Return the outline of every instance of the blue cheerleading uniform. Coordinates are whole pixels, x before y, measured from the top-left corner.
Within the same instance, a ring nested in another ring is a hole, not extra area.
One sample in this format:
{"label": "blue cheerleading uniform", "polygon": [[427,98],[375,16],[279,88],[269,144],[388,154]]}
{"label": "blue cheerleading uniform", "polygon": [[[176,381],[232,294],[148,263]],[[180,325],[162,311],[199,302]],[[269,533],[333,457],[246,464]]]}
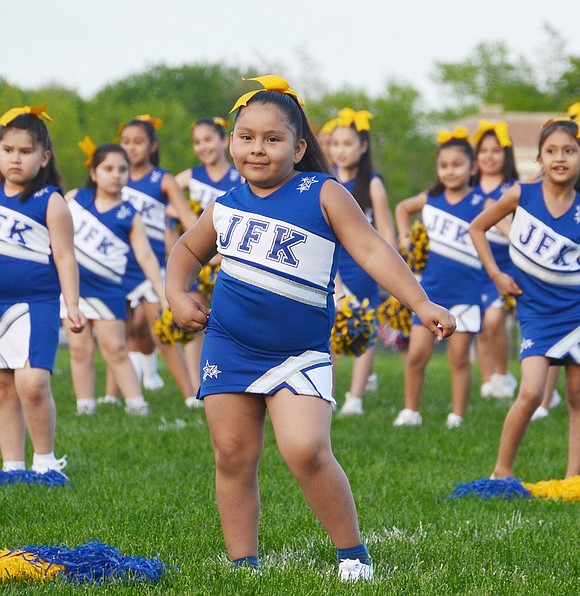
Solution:
{"label": "blue cheerleading uniform", "polygon": [[[422,211],[422,217],[429,240],[429,253],[425,268],[422,272],[421,284],[430,300],[448,309],[455,315],[457,322],[457,330],[475,333],[481,330],[481,299],[482,265],[468,232],[470,223],[482,210],[484,201],[482,196],[470,191],[459,203],[450,204],[444,193],[436,196],[429,195]],[[421,325],[419,318],[414,314],[412,324]]]}
{"label": "blue cheerleading uniform", "polygon": [[51,195],[56,192],[60,193],[60,189],[47,185],[23,202],[16,196],[6,196],[4,184],[0,184],[0,269],[2,273],[2,283],[0,287],[0,369],[23,369],[28,361],[33,368],[42,368],[52,371],[58,346],[60,285],[50,243],[50,236],[46,221],[47,208]]}
{"label": "blue cheerleading uniform", "polygon": [[[123,199],[130,202],[140,215],[143,221],[149,241],[163,273],[165,265],[165,212],[168,202],[162,190],[162,180],[167,171],[159,167],[155,167],[139,180],[130,180],[122,192]],[[143,298],[150,302],[159,302],[150,282],[146,277],[139,265],[132,251],[129,254],[126,272],[123,281],[127,298],[133,305],[137,303]]]}
{"label": "blue cheerleading uniform", "polygon": [[208,175],[206,167],[203,165],[191,167],[191,178],[189,182],[189,190],[190,200],[194,201],[199,207],[201,213],[211,201],[224,194],[228,191],[238,186],[242,183],[240,174],[233,165],[231,166],[223,177],[218,181],[213,181]]}
{"label": "blue cheerleading uniform", "polygon": [[567,212],[558,217],[553,217],[546,206],[541,182],[521,185],[521,195],[510,230],[510,255],[515,267],[514,279],[524,293],[517,300],[517,317],[520,323],[521,333],[520,359],[538,355],[549,357],[553,362],[561,363],[569,358],[580,364],[580,194],[576,193],[573,204]]}
{"label": "blue cheerleading uniform", "polygon": [[332,402],[332,370],[329,351],[331,330],[334,323],[334,304],[332,295],[340,250],[340,244],[324,217],[320,203],[321,188],[330,176],[315,172],[303,172],[266,197],[255,196],[247,183],[216,199],[212,219],[217,235],[217,250],[223,257],[221,270],[214,288],[211,313],[206,331],[201,357],[201,384],[199,397],[217,393],[251,393],[270,395],[285,387],[294,393],[317,396]]}
{"label": "blue cheerleading uniform", "polygon": [[[378,284],[358,264],[347,251],[343,249],[341,255],[339,266],[339,273],[341,280],[349,291],[354,294],[359,302],[368,297],[370,307],[377,307],[382,301]],[[354,190],[355,180],[353,179],[341,184],[352,194]],[[370,206],[365,215],[371,226],[374,223],[372,209]],[[371,180],[380,176],[376,173],[372,173]]]}
{"label": "blue cheerleading uniform", "polygon": [[128,256],[131,252],[130,235],[136,210],[131,204],[125,201],[103,212],[99,212],[95,205],[95,190],[88,188],[79,189],[74,199],[68,203],[73,217],[75,254],[79,265],[80,287],[80,309],[88,319],[105,320],[126,319],[125,294],[123,282],[128,262]]}
{"label": "blue cheerleading uniform", "polygon": [[[505,273],[513,276],[513,264],[509,255],[509,239],[495,227],[492,227],[486,234],[494,258],[500,270]],[[505,299],[500,296],[494,283],[484,269],[482,272],[482,305],[484,310],[491,307],[502,307],[505,303]],[[484,202],[490,199],[496,201],[510,188],[518,181],[514,180],[503,182],[490,192],[486,194],[479,185],[474,189],[474,193],[483,197]]]}

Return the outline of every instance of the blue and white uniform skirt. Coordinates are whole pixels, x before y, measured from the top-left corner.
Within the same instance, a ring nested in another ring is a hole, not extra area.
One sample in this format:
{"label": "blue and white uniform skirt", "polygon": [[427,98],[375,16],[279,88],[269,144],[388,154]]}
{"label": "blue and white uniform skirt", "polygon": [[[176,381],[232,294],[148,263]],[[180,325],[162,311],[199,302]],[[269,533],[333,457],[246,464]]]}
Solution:
{"label": "blue and white uniform skirt", "polygon": [[28,361],[31,368],[41,368],[53,371],[58,344],[60,323],[58,298],[51,301],[9,304],[0,304],[0,369],[23,369]]}
{"label": "blue and white uniform skirt", "polygon": [[296,395],[308,395],[318,397],[335,404],[332,394],[332,366],[329,352],[308,350],[296,355],[274,353],[270,351],[263,351],[243,344],[235,340],[210,319],[210,324],[206,331],[201,356],[200,386],[198,398],[203,399],[206,395],[228,393],[251,393],[265,396],[274,394],[281,389],[286,388]]}

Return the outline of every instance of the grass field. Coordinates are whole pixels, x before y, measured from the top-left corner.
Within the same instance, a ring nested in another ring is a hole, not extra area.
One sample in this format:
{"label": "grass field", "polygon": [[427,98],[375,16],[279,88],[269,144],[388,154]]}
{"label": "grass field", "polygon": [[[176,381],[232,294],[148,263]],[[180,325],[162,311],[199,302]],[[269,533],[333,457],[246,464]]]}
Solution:
{"label": "grass field", "polygon": [[[215,502],[212,452],[203,411],[187,411],[163,368],[166,389],[147,395],[152,409],[149,418],[130,418],[114,406],[100,406],[95,417],[76,417],[66,351],[59,352],[53,387],[58,410],[56,455],[68,454],[70,486],[52,489],[38,486],[0,486],[0,548],[64,543],[72,548],[94,538],[117,547],[124,554],[158,558],[177,569],[156,584],[89,586],[72,586],[62,581],[46,585],[15,583],[2,586],[4,594],[279,594],[308,595],[329,594],[577,594],[580,583],[579,535],[580,504],[541,500],[487,501],[471,498],[448,500],[455,484],[490,475],[507,402],[482,400],[478,394],[478,371],[474,370],[474,387],[465,426],[449,432],[444,425],[449,408],[449,379],[445,357],[438,352],[429,364],[422,410],[424,423],[422,428],[394,428],[391,423],[402,404],[403,361],[399,355],[381,351],[376,366],[380,381],[379,393],[367,395],[364,418],[335,419],[332,430],[334,451],[349,476],[358,507],[362,533],[375,562],[375,584],[342,585],[336,578],[335,550],[312,514],[279,455],[269,426],[260,471],[262,495],[261,546],[262,572],[233,571],[227,566]],[[531,482],[564,476],[567,450],[567,413],[564,404],[530,426],[516,463],[517,476]],[[346,357],[338,362],[338,396],[344,396],[351,363]]]}

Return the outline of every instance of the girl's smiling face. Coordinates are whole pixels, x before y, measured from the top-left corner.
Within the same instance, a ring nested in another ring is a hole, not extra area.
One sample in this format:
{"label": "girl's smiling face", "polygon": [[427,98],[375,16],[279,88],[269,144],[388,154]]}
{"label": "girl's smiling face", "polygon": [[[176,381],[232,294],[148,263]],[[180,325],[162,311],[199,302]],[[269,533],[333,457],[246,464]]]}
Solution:
{"label": "girl's smiling face", "polygon": [[556,128],[545,140],[542,146],[538,160],[539,165],[541,166],[547,178],[554,183],[559,185],[563,184],[574,183],[580,175],[580,148],[578,140],[565,130],[561,128]]}
{"label": "girl's smiling face", "polygon": [[302,139],[296,139],[294,132],[277,106],[267,103],[256,101],[241,109],[231,135],[230,150],[236,168],[258,195],[265,196],[280,187],[295,174],[294,166],[302,159],[306,150],[306,142]]}
{"label": "girl's smiling face", "polygon": [[5,188],[9,191],[22,192],[27,184],[36,177],[41,168],[48,164],[51,153],[36,142],[32,134],[27,130],[16,128],[6,130],[0,143],[0,171],[5,181]]}
{"label": "girl's smiling face", "polygon": [[440,150],[437,157],[437,173],[439,181],[443,184],[446,189],[451,191],[465,189],[469,184],[469,180],[473,169],[473,165],[469,157],[460,147],[454,146],[449,146]]}
{"label": "girl's smiling face", "polygon": [[133,167],[139,167],[150,163],[150,156],[155,147],[151,143],[149,138],[144,128],[138,125],[125,126],[121,134],[121,145],[126,152]]}
{"label": "girl's smiling face", "polygon": [[487,134],[481,141],[477,155],[477,161],[479,170],[481,174],[491,176],[501,174],[503,171],[505,160],[505,150],[501,146],[495,134]]}
{"label": "girl's smiling face", "polygon": [[228,142],[227,136],[222,138],[216,129],[212,126],[208,124],[203,123],[195,126],[192,131],[193,150],[204,166],[211,165],[218,163],[227,148]]}

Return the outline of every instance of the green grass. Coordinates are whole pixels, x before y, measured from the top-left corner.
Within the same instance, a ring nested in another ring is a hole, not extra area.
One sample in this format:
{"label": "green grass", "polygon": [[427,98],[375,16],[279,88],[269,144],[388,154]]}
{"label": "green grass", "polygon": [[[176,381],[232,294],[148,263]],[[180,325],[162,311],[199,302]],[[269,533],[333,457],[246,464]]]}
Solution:
{"label": "green grass", "polygon": [[[100,406],[96,416],[76,418],[66,351],[60,351],[53,386],[58,412],[56,455],[68,454],[70,486],[53,489],[36,486],[0,487],[0,548],[65,543],[71,548],[95,538],[119,548],[123,554],[158,558],[178,569],[156,584],[139,585],[73,586],[62,581],[45,585],[18,582],[2,586],[4,594],[326,594],[577,594],[580,569],[578,528],[580,504],[545,501],[485,501],[474,498],[448,500],[455,483],[488,476],[494,463],[500,429],[509,404],[478,398],[479,376],[474,370],[474,387],[465,425],[451,432],[444,427],[450,403],[449,376],[444,355],[436,353],[428,368],[422,408],[424,423],[422,428],[394,428],[391,423],[402,405],[402,357],[381,351],[376,366],[380,381],[379,393],[366,396],[364,418],[335,419],[332,432],[334,450],[350,479],[358,508],[362,533],[375,562],[376,581],[371,585],[342,585],[336,578],[335,552],[279,456],[269,424],[260,471],[262,506],[260,553],[263,571],[259,575],[245,571],[231,572],[226,560],[214,495],[213,457],[203,411],[187,411],[163,367],[166,389],[147,395],[152,407],[149,418],[131,418],[114,406]],[[517,476],[531,482],[564,476],[567,450],[567,411],[562,405],[546,419],[531,424],[516,462]],[[338,393],[340,402],[347,387],[351,360],[344,358],[338,361]],[[160,430],[161,418],[172,423],[181,418],[186,427]]]}

